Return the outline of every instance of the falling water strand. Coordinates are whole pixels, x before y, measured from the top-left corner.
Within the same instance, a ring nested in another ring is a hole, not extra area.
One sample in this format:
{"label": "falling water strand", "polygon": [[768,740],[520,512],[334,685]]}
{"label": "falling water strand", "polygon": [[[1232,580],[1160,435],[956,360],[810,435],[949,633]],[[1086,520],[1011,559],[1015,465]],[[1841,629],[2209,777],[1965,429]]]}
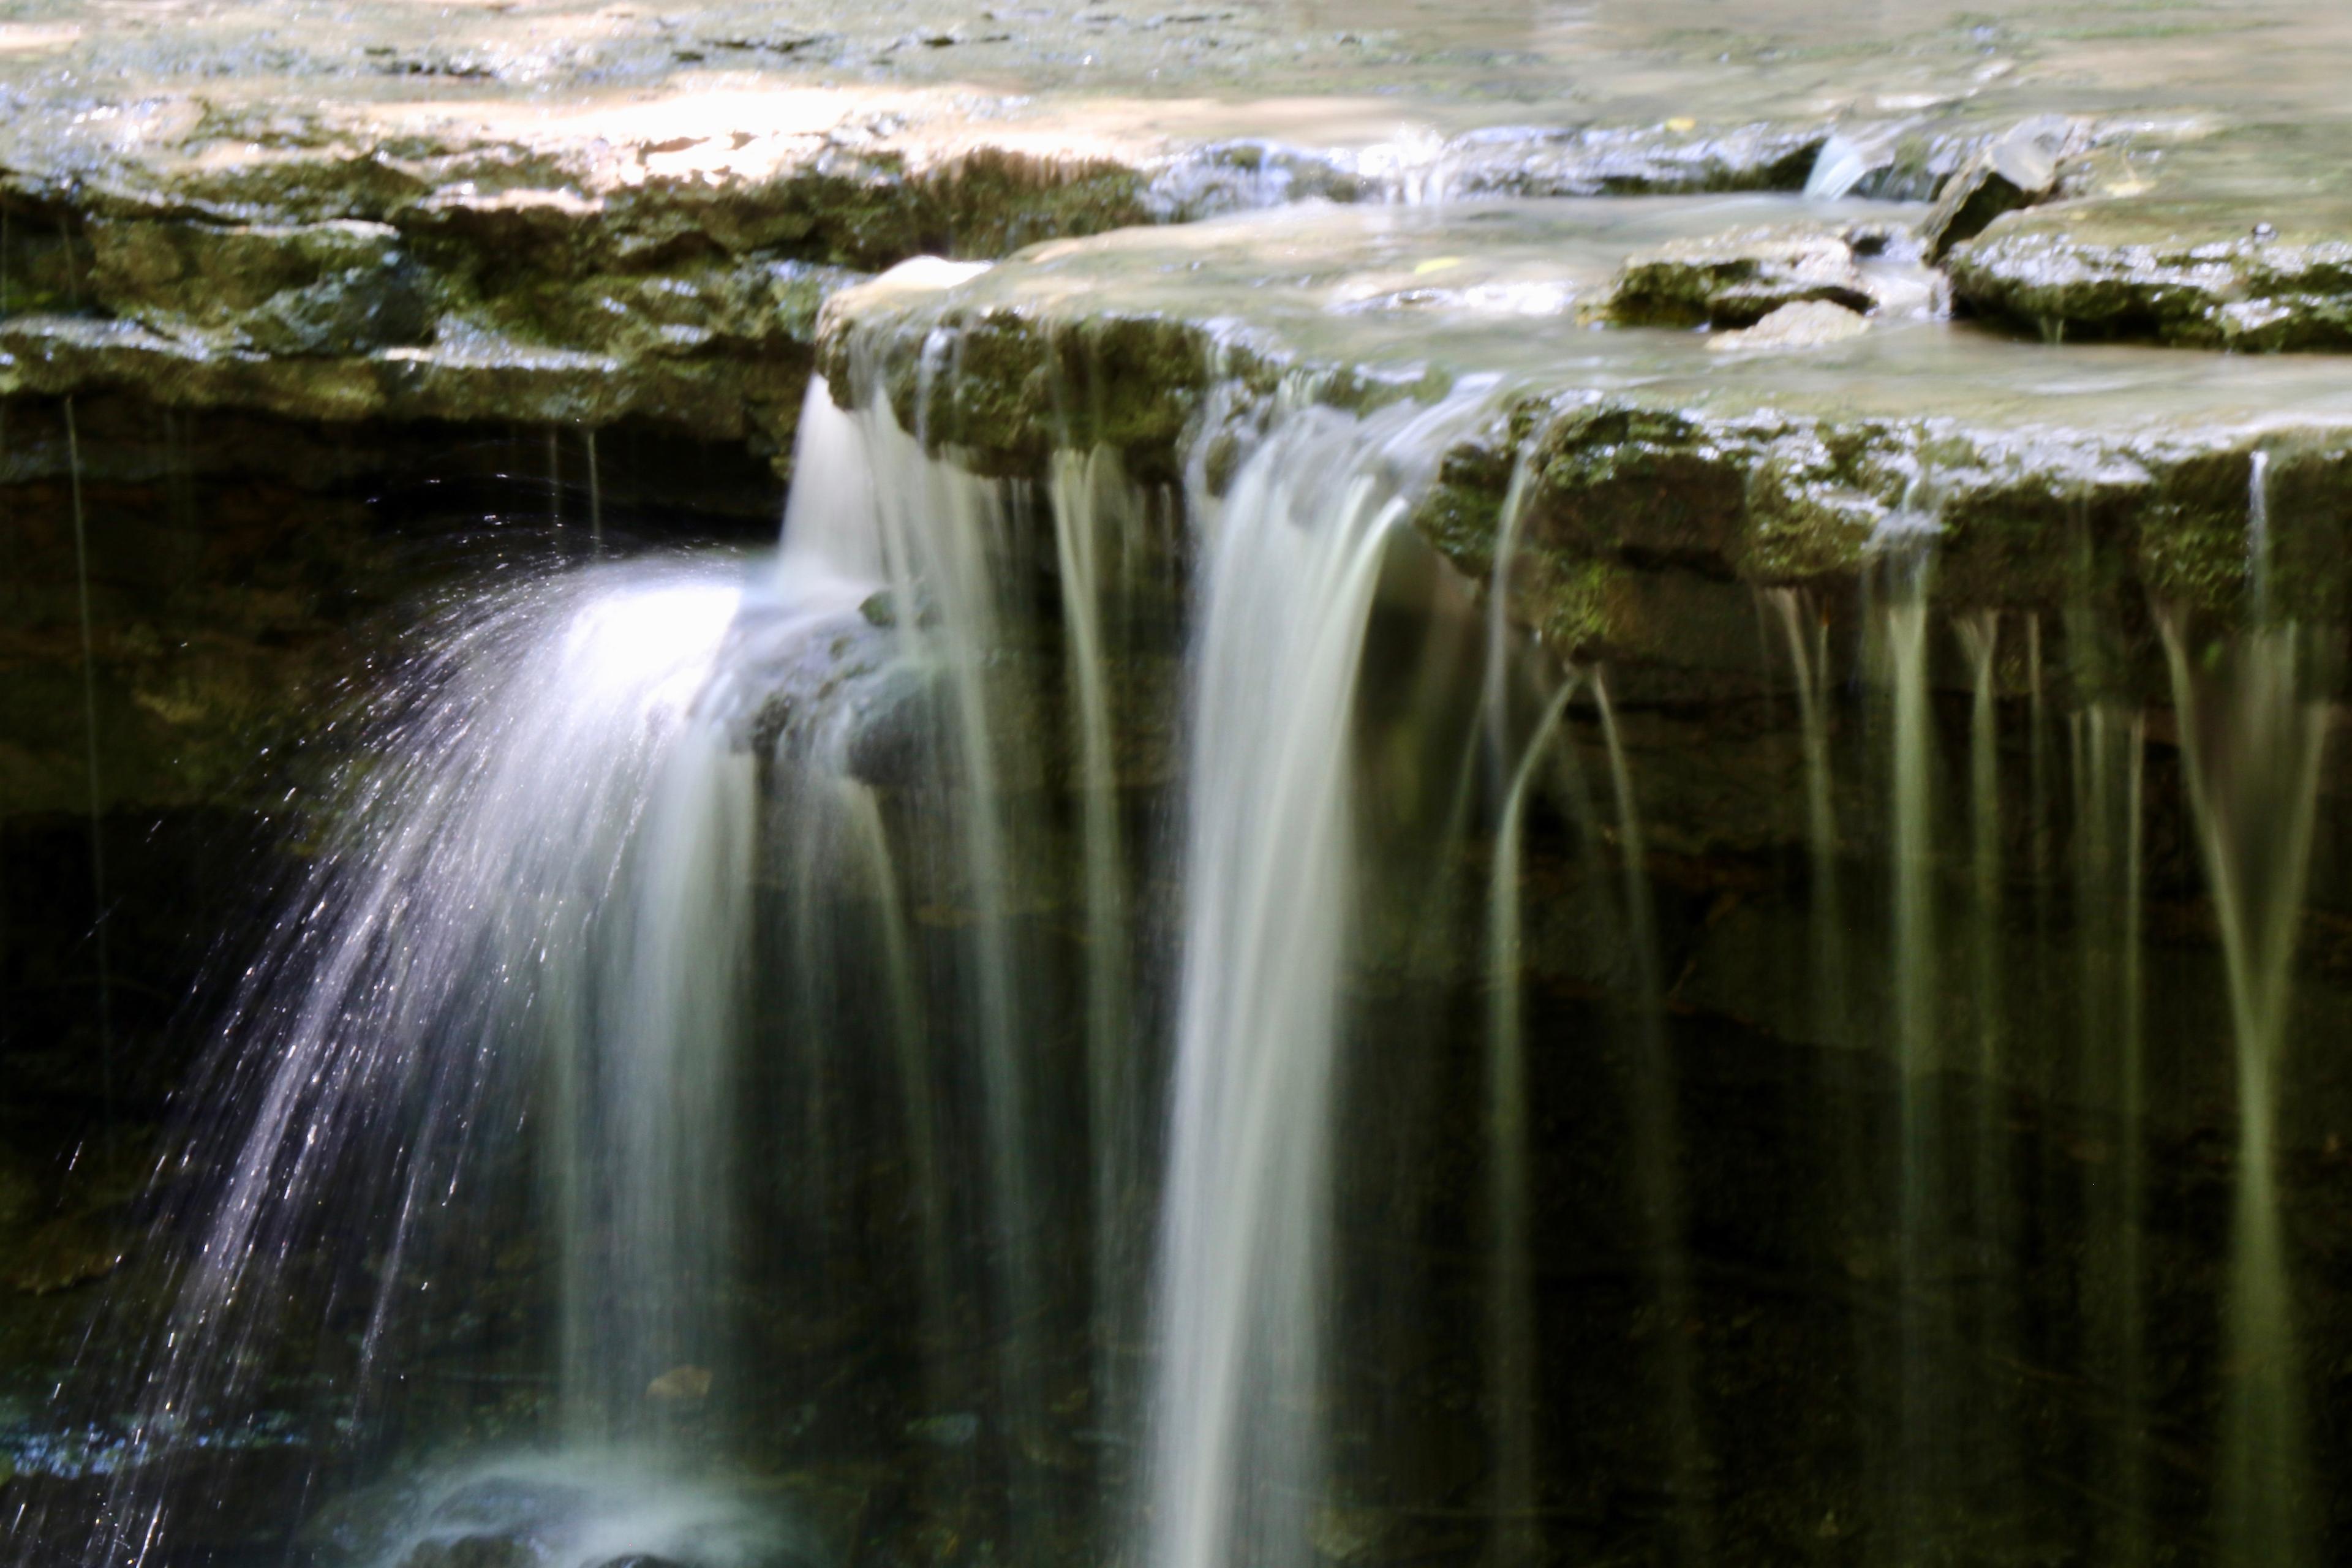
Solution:
{"label": "falling water strand", "polygon": [[2108,701],[2095,701],[2073,719],[2075,752],[2074,907],[2080,1068],[2077,1082],[2060,1088],[2087,1104],[2113,1108],[2116,1125],[2116,1182],[2094,1182],[2084,1195],[2084,1292],[2090,1331],[2088,1352],[2122,1395],[2123,1416],[2103,1462],[2112,1469],[2111,1493],[2122,1504],[2117,1525],[2126,1542],[2137,1534],[2146,1489],[2139,1258],[2138,1147],[2142,1140],[2136,967],[2140,720]]}
{"label": "falling water strand", "polygon": [[1833,787],[1828,731],[1828,652],[1825,635],[1817,626],[1809,631],[1810,611],[1804,597],[1795,589],[1780,589],[1769,595],[1781,624],[1794,682],[1805,768],[1806,834],[1811,860],[1811,921],[1812,930],[1815,1025],[1825,1041],[1843,1042],[1849,1035],[1845,931],[1842,910]]}
{"label": "falling water strand", "polygon": [[1511,637],[1509,613],[1511,572],[1532,471],[1530,454],[1536,444],[1530,440],[1519,448],[1498,516],[1491,578],[1488,588],[1485,681],[1482,701],[1486,716],[1489,763],[1496,786],[1502,784],[1507,746]]}
{"label": "falling water strand", "polygon": [[2246,532],[2247,577],[2251,620],[2256,625],[2267,624],[2269,617],[2272,552],[2268,479],[2272,454],[2258,448],[2251,455]]}
{"label": "falling water strand", "polygon": [[1929,701],[1927,576],[1932,558],[1924,546],[1888,560],[1889,596],[1883,613],[1891,702],[1892,859],[1891,936],[1894,1039],[1899,1101],[1896,1247],[1899,1333],[1899,1485],[1910,1528],[1918,1526],[1937,1489],[1937,1449],[1947,1435],[1947,1412],[1927,1345],[1927,1289],[1944,1229],[1937,1144],[1938,1128],[1933,819],[1934,750]]}
{"label": "falling water strand", "polygon": [[1493,847],[1488,901],[1489,1005],[1489,1135],[1493,1238],[1488,1399],[1497,1456],[1492,1555],[1498,1564],[1524,1563],[1538,1550],[1534,1536],[1537,1373],[1533,1303],[1529,1279],[1528,1142],[1524,1045],[1521,858],[1527,801],[1577,682],[1563,679],[1526,745],[1505,795]]}
{"label": "falling water strand", "polygon": [[875,901],[873,926],[881,960],[890,1041],[919,1211],[920,1243],[918,1265],[922,1284],[924,1313],[934,1341],[944,1340],[950,1305],[950,1253],[946,1228],[950,1202],[938,1155],[939,1129],[943,1121],[926,1045],[924,1007],[890,844],[873,788],[846,779],[839,785],[856,858],[861,859]]}
{"label": "falling water strand", "polygon": [[1320,1487],[1320,1457],[1308,1415],[1318,1385],[1332,1070],[1355,854],[1347,779],[1348,739],[1363,643],[1387,545],[1451,433],[1478,407],[1460,394],[1430,410],[1394,406],[1360,421],[1328,407],[1294,405],[1235,473],[1222,500],[1198,483],[1191,499],[1201,563],[1188,712],[1183,913],[1169,1161],[1157,1286],[1159,1361],[1150,1442],[1152,1568],[1286,1568],[1307,1552],[1306,1510]]}
{"label": "falling water strand", "polygon": [[[1983,611],[1961,618],[1958,632],[1971,671],[1969,813],[1971,874],[1969,951],[1976,1048],[1969,1207],[1979,1266],[1971,1298],[1977,1333],[1991,1355],[2016,1359],[2018,1331],[2013,1274],[2004,1265],[2011,1240],[2015,1208],[2006,1152],[2009,1137],[2005,1100],[2011,1066],[2006,1059],[2003,973],[2004,899],[1998,699],[2000,617],[1996,611]],[[1989,1456],[1979,1475],[2012,1462],[2009,1456]]]}
{"label": "falling water strand", "polygon": [[1972,674],[1969,810],[1974,926],[1970,944],[1979,1075],[1988,1086],[2000,1078],[2000,996],[1998,944],[2001,913],[2000,781],[1997,721],[1997,664],[2000,622],[1998,613],[1987,611],[1961,620],[1958,632]]}
{"label": "falling water strand", "polygon": [[1086,985],[1089,1151],[1092,1172],[1092,1261],[1099,1337],[1095,1358],[1096,1398],[1108,1408],[1124,1408],[1116,1342],[1126,1331],[1131,1265],[1124,1211],[1133,1174],[1125,1165],[1134,1143],[1133,1051],[1128,1026],[1127,902],[1106,647],[1105,579],[1100,562],[1106,531],[1131,522],[1140,511],[1109,449],[1089,454],[1062,453],[1055,458],[1048,495],[1064,615],[1066,681],[1076,710],[1087,941]]}
{"label": "falling water strand", "polygon": [[[1004,714],[1003,604],[1016,497],[927,452],[921,434],[903,429],[891,411],[878,356],[857,345],[848,378],[857,413],[843,414],[822,379],[813,383],[803,416],[803,444],[815,435],[840,450],[824,484],[806,497],[797,479],[787,514],[784,569],[815,558],[838,574],[873,573],[883,584],[900,666],[932,685],[937,709],[933,783],[952,819],[953,897],[963,902],[958,981],[977,1036],[994,1296],[1004,1329],[998,1354],[1005,1423],[1018,1447],[1042,1444],[1045,1414],[1041,1345],[1045,1263],[1038,1252],[1041,1215],[1031,1111],[1029,1013],[1043,978],[1014,919],[1014,875],[1030,860],[1004,781],[1027,774],[1020,731]],[[1022,1551],[1053,1506],[1033,1465],[1013,1470],[1013,1531]],[[935,335],[923,345],[918,406],[929,406],[932,387],[953,380],[946,339]]]}
{"label": "falling water strand", "polygon": [[2302,633],[2291,625],[2247,629],[2223,653],[2220,675],[2199,677],[2185,630],[2168,620],[2163,626],[2191,809],[2223,947],[2234,1039],[2240,1132],[2224,1334],[2220,1543],[2228,1568],[2299,1568],[2313,1561],[2307,1510],[2309,1484],[2302,1390],[2277,1185],[2276,1123],[2280,1067],[2289,1043],[2294,955],[2308,877],[2328,710],[2310,694]]}
{"label": "falling water strand", "polygon": [[1595,672],[1591,686],[1604,740],[1617,812],[1617,849],[1622,869],[1623,923],[1636,968],[1638,997],[1632,1080],[1636,1191],[1656,1279],[1664,1448],[1675,1550],[1681,1563],[1695,1566],[1711,1562],[1711,1528],[1703,1488],[1709,1463],[1698,1416],[1696,1359],[1688,1329],[1695,1309],[1677,1159],[1679,1145],[1675,1079],[1664,1026],[1664,997],[1643,829],[1631,765],[1604,674]]}
{"label": "falling water strand", "polygon": [[563,521],[563,503],[559,427],[551,426],[545,435],[547,478],[550,523],[554,528],[561,531]]}
{"label": "falling water strand", "polygon": [[583,433],[587,477],[591,531],[591,558],[601,558],[604,552],[601,486],[601,477],[597,448],[597,432],[591,426]]}
{"label": "falling water strand", "polygon": [[100,769],[93,625],[84,499],[74,400],[68,395],[62,405],[68,448],[71,513],[75,551],[86,750],[85,757],[93,921],[91,934],[96,971],[96,1019],[100,1044],[103,1129],[110,1146],[115,1134],[115,1061],[106,870],[103,827],[103,791]]}
{"label": "falling water strand", "polygon": [[2124,821],[2122,927],[2119,938],[2118,1103],[2122,1131],[2118,1164],[2119,1237],[2117,1264],[2121,1309],[2119,1337],[2125,1421],[2122,1496],[2125,1536],[2119,1560],[2124,1568],[2137,1568],[2152,1555],[2147,1519],[2151,1479],[2147,1448],[2148,1405],[2145,1258],[2147,1100],[2141,944],[2144,933],[2146,715],[2134,710],[2124,742],[2127,776]]}

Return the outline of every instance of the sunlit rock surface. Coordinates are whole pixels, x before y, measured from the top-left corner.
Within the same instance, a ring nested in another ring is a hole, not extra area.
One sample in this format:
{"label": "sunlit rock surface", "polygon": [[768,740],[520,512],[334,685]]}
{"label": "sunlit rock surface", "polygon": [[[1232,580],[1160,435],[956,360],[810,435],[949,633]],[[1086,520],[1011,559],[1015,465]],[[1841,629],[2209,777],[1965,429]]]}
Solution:
{"label": "sunlit rock surface", "polygon": [[[2347,142],[2325,62],[2347,24],[2279,4],[2233,8],[2228,22],[2103,8],[2095,26],[2022,4],[1914,19],[1864,5],[1606,5],[1548,14],[1378,5],[1330,26],[1249,8],[941,5],[593,7],[563,0],[448,9],[359,4],[325,16],[166,5],[121,13],[58,1],[19,6],[1,37],[0,393],[133,386],[169,407],[232,407],[325,420],[506,419],[594,426],[641,416],[784,461],[819,304],[842,284],[920,252],[999,257],[1027,243],[1307,200],[1393,202],[1778,188],[1939,201],[1910,219],[1928,261],[1953,252],[1959,309],[2049,333],[2261,348],[2328,346],[2344,336],[2328,220],[2307,194],[2339,184]],[[1885,301],[1829,241],[1730,278],[1630,258],[1617,318],[1746,326],[1795,298]]]}

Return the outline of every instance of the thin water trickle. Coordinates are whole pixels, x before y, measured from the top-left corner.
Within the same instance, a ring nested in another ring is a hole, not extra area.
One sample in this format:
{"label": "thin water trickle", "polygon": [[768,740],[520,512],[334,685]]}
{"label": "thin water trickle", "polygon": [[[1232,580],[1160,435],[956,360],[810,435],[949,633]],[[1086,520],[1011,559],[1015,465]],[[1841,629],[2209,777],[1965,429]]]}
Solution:
{"label": "thin water trickle", "polygon": [[1812,618],[1805,597],[1793,589],[1770,590],[1769,597],[1780,620],[1794,683],[1804,766],[1805,838],[1809,853],[1814,1025],[1825,1040],[1845,1039],[1850,1031],[1846,929],[1843,913],[1838,834],[1830,742],[1830,681],[1827,625]]}
{"label": "thin water trickle", "polygon": [[89,879],[93,910],[91,934],[95,976],[95,1018],[100,1059],[102,1133],[110,1146],[115,1136],[116,1052],[104,825],[104,793],[100,765],[98,689],[88,532],[83,492],[81,458],[74,400],[69,396],[61,402],[67,442],[79,641]]}
{"label": "thin water trickle", "polygon": [[1916,1527],[1942,1518],[1950,1503],[1944,1454],[1952,1434],[1951,1390],[1929,1342],[1931,1305],[1946,1260],[1948,1218],[1939,1139],[1943,1082],[1938,1022],[1939,953],[1935,888],[1937,750],[1930,701],[1928,588],[1934,556],[1927,542],[1906,536],[1883,563],[1885,597],[1879,612],[1887,719],[1889,828],[1890,1039],[1897,1082],[1895,1265],[1898,1323],[1895,1506]]}
{"label": "thin water trickle", "polygon": [[2101,747],[2120,752],[2118,768],[2105,773],[2111,789],[2116,770],[2122,773],[2120,812],[2102,806],[2112,816],[2119,816],[2120,842],[2113,846],[2108,875],[2120,883],[2114,918],[2116,1011],[2115,1085],[2121,1135],[2113,1217],[2115,1331],[2123,1409],[2117,1494],[2124,1505],[2118,1559],[2126,1568],[2149,1561],[2155,1546],[2147,1521],[2154,1480],[2147,1446],[2150,1393],[2145,1232],[2148,1220],[2147,1191],[2147,1087],[2141,948],[2144,937],[2146,715],[2136,710],[2123,715],[2098,710]]}
{"label": "thin water trickle", "polygon": [[[1999,947],[2003,900],[1998,720],[1999,614],[1986,611],[1960,620],[1957,630],[1971,672],[1969,811],[1973,921],[1969,944],[1978,1071],[1989,1083],[2000,1078],[2002,1029]],[[1979,1202],[1984,1198],[1986,1174],[1979,1164]]]}
{"label": "thin water trickle", "polygon": [[1622,918],[1634,960],[1636,984],[1631,1076],[1634,1183],[1655,1282],[1664,1454],[1675,1550],[1681,1563],[1696,1565],[1711,1561],[1712,1522],[1707,1481],[1711,1467],[1699,1406],[1697,1365],[1690,1331],[1695,1308],[1683,1187],[1678,1164],[1681,1144],[1674,1069],[1664,1024],[1665,998],[1642,821],[1631,765],[1604,672],[1595,672],[1591,685],[1607,752],[1622,889]]}
{"label": "thin water trickle", "polygon": [[[1961,617],[1957,631],[1970,670],[1969,826],[1969,959],[1976,1084],[1968,1166],[1969,1267],[1975,1278],[1964,1295],[1976,1331],[1990,1354],[2015,1359],[2020,1353],[2016,1280],[2009,1261],[2016,1228],[2016,1196],[2008,1157],[2010,1132],[2003,1085],[2017,1068],[2010,1058],[2011,1023],[2005,979],[2007,923],[2000,731],[2000,616],[1989,611]],[[1977,1474],[1992,1473],[2015,1460],[2006,1454],[1978,1456]]]}
{"label": "thin water trickle", "polygon": [[591,534],[591,559],[600,559],[604,553],[603,511],[600,467],[598,457],[596,430],[592,426],[583,431],[588,492]]}
{"label": "thin water trickle", "polygon": [[1094,1372],[1096,1401],[1108,1411],[1124,1412],[1129,1405],[1118,1347],[1140,1327],[1129,1307],[1139,1289],[1140,1264],[1127,1208],[1139,1173],[1128,1168],[1141,1132],[1136,1042],[1132,1037],[1127,871],[1108,674],[1112,582],[1103,562],[1119,540],[1139,533],[1142,505],[1109,450],[1083,454],[1058,454],[1046,484],[1065,626],[1065,693],[1076,711],[1087,947],[1085,968],[1088,1133],[1092,1170],[1090,1258],[1098,1324]]}
{"label": "thin water trickle", "polygon": [[2271,453],[2259,447],[2252,453],[2249,465],[2249,489],[2246,529],[2246,578],[2251,617],[2257,625],[2270,621],[2272,559],[2269,483]]}
{"label": "thin water trickle", "polygon": [[2294,625],[2252,626],[2213,649],[2174,619],[2160,624],[2171,671],[2189,797],[2223,947],[2236,1065],[2238,1141],[2223,1332],[2220,1500],[2221,1549],[2230,1568],[2294,1568],[2314,1561],[2307,1415],[2278,1187],[2280,1078],[2289,1050],[2295,950],[2302,922],[2329,711],[2318,688],[2312,638]]}
{"label": "thin water trickle", "polygon": [[1488,888],[1488,1136],[1493,1240],[1487,1395],[1496,1452],[1491,1558],[1499,1565],[1525,1562],[1541,1550],[1537,1530],[1536,1327],[1529,1271],[1528,1162],[1529,1152],[1523,982],[1521,858],[1527,808],[1578,681],[1572,677],[1561,679],[1512,769],[1496,828]]}

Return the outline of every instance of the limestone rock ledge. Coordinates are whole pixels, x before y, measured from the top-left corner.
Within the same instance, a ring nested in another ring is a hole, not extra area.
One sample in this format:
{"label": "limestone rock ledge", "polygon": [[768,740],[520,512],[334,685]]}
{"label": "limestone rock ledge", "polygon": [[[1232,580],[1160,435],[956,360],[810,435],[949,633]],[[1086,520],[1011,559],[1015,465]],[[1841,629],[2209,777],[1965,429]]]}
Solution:
{"label": "limestone rock ledge", "polygon": [[[1501,510],[1517,465],[1529,475],[1510,588],[1516,617],[1563,653],[1623,656],[1665,680],[1754,668],[1754,589],[1785,586],[1848,596],[1880,561],[1931,541],[1933,596],[1946,607],[2062,614],[2092,606],[2119,643],[2104,661],[2117,680],[2153,690],[2161,679],[2154,616],[2168,610],[2234,620],[2246,602],[2256,454],[2264,454],[2274,607],[2329,623],[2352,612],[2352,400],[2313,359],[2195,359],[2143,349],[2021,349],[1960,323],[1895,321],[1782,354],[1710,355],[1708,333],[1593,326],[1577,301],[1608,301],[1619,281],[1543,237],[1544,216],[1499,211],[1399,236],[1339,216],[1285,252],[1296,283],[1220,290],[1226,251],[1192,238],[1126,236],[1032,252],[944,289],[883,281],[835,297],[822,323],[817,358],[838,398],[888,397],[901,423],[983,474],[1034,476],[1055,447],[1116,447],[1131,474],[1173,479],[1187,451],[1218,452],[1221,421],[1242,440],[1280,389],[1354,408],[1442,395],[1469,373],[1500,375],[1486,427],[1457,442],[1415,522],[1429,542],[1475,581],[1491,577]],[[1151,280],[1181,268],[1195,306],[1189,313]],[[1524,268],[1531,254],[1554,256],[1548,294]],[[1720,212],[1665,205],[1659,220],[1720,221]]]}
{"label": "limestone rock ledge", "polygon": [[2256,203],[2134,204],[2109,200],[2004,216],[1951,258],[1950,271],[1957,300],[1973,312],[2056,341],[2147,340],[2181,347],[2260,352],[2352,350],[2352,205],[2298,203],[2282,208]]}

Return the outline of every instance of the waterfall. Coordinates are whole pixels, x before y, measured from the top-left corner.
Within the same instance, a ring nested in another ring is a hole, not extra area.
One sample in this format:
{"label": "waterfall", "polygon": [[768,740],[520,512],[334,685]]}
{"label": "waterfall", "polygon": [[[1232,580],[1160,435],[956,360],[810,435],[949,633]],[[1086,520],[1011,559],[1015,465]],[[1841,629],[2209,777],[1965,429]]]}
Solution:
{"label": "waterfall", "polygon": [[[1041,825],[1014,794],[1034,795],[1038,764],[1018,715],[1034,702],[1025,674],[1007,654],[1007,627],[1035,520],[1034,496],[976,478],[900,426],[881,392],[878,365],[866,364],[854,377],[855,414],[839,409],[821,380],[809,392],[800,448],[802,480],[793,487],[780,567],[878,584],[864,602],[866,617],[884,623],[902,693],[905,760],[932,806],[937,835],[923,850],[961,928],[948,1006],[968,1017],[979,1069],[988,1237],[986,1270],[995,1321],[1004,1326],[997,1383],[1006,1434],[1018,1450],[1042,1451],[1045,1427],[1041,1326],[1048,1298],[1036,1243],[1046,1205],[1039,1189],[1034,1037],[1049,977],[1019,914],[1040,857]],[[1014,1533],[1024,1540],[1044,1528],[1051,1505],[1039,1494],[1029,1465],[1014,1461]],[[953,374],[927,349],[923,377]]]}
{"label": "waterfall", "polygon": [[1490,773],[1504,783],[1487,887],[1489,1224],[1492,1231],[1487,1399],[1496,1450],[1491,1560],[1499,1564],[1518,1561],[1540,1540],[1536,1524],[1536,1434],[1534,1301],[1529,1276],[1528,1149],[1524,1025],[1521,860],[1528,804],[1578,681],[1560,679],[1514,764],[1509,766],[1510,576],[1530,476],[1524,448],[1515,462],[1497,522],[1494,564],[1488,590],[1482,708]]}
{"label": "waterfall", "polygon": [[[2054,623],[1972,596],[2010,535],[1956,508],[1949,539],[1908,498],[1855,580],[1743,590],[1708,551],[1603,535],[1559,486],[1649,484],[1638,431],[1582,470],[1483,377],[1425,399],[1214,363],[1183,434],[1107,446],[1058,386],[1045,437],[1013,450],[943,440],[927,415],[988,387],[954,324],[861,327],[807,393],[773,556],[606,557],[594,433],[583,443],[591,556],[453,593],[336,724],[342,770],[162,1170],[165,1235],[188,1238],[88,1563],[166,1562],[204,1502],[203,1451],[307,1444],[306,1530],[349,1476],[400,1494],[358,1568],[464,1568],[526,1542],[536,1568],[770,1568],[792,1559],[979,1564],[1097,1556],[1150,1568],[1805,1556],[1855,1562],[2164,1557],[2179,1453],[2202,1458],[2179,1302],[2225,1275],[2217,1501],[2230,1562],[2299,1568],[2323,1541],[2289,1265],[2290,1046],[2330,686],[2317,634],[2266,622],[2230,637],[2112,616],[2083,595]],[[2172,1214],[2220,1162],[2158,1157],[2204,1113],[2181,989],[2225,975],[2237,1135],[2228,1256],[2200,1273]],[[1649,595],[1757,615],[1707,647],[1645,647]],[[1550,647],[1515,619],[1515,591],[1579,595],[1573,647]],[[2168,654],[2189,833],[2176,828],[2154,651]],[[2269,516],[2258,457],[2247,563],[2259,603]],[[848,1542],[794,1533],[832,1495]],[[2084,1523],[2049,1489],[2096,1498]]]}

